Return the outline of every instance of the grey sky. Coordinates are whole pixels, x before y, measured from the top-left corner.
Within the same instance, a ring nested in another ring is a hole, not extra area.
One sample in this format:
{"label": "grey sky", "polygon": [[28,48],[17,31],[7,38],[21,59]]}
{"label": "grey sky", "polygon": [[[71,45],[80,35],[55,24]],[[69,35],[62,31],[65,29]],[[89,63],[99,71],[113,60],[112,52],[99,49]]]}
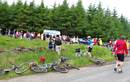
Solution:
{"label": "grey sky", "polygon": [[[84,8],[87,9],[90,3],[95,4],[99,4],[97,3],[101,2],[103,6],[103,8],[110,8],[108,9],[113,10],[115,8],[120,16],[120,14],[122,14],[129,19],[130,19],[130,9],[129,11],[130,5],[130,0],[82,0]],[[44,0],[45,5],[49,7],[52,7],[56,1],[56,4],[60,4],[64,1],[62,0]],[[69,5],[71,5],[77,3],[78,0],[68,0]],[[13,1],[14,2],[19,1],[17,0],[7,0],[10,5]],[[35,0],[36,5],[37,4],[40,4],[41,0]],[[34,0],[26,0],[28,2],[28,3]],[[21,0],[24,2],[25,0]],[[6,0],[2,0],[4,1]]]}

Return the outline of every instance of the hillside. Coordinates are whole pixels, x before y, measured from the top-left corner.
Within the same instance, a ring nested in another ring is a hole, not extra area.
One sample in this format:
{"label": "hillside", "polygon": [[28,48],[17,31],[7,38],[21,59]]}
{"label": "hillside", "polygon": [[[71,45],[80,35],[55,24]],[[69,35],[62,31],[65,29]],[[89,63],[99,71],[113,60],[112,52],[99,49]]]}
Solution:
{"label": "hillside", "polygon": [[[6,68],[10,66],[9,61],[16,63],[14,64],[19,64],[29,61],[33,61],[31,60],[38,62],[36,63],[40,63],[39,61],[39,57],[40,55],[44,55],[46,59],[46,63],[50,63],[57,60],[60,56],[58,56],[56,52],[51,50],[48,50],[47,45],[48,43],[45,41],[40,40],[38,39],[32,40],[28,40],[22,39],[22,40],[9,37],[5,36],[0,36],[0,51],[4,51],[5,52],[0,52],[0,67],[2,68]],[[94,63],[90,62],[86,56],[80,57],[76,57],[75,54],[75,49],[78,48],[82,48],[80,49],[84,50],[86,49],[86,45],[82,44],[63,44],[62,47],[62,55],[63,55],[69,58],[70,59],[70,63],[76,66],[81,67],[87,66]],[[110,51],[106,48],[103,48],[99,46],[94,46],[93,53],[92,53],[94,56],[102,58],[106,60],[106,61],[110,61],[113,60],[113,56],[112,56]],[[18,75],[13,72],[10,73],[4,76],[0,76],[0,79],[5,78],[9,78],[18,76],[22,76],[20,75]],[[19,48],[19,47],[32,49],[36,49],[33,51],[29,51],[23,52],[21,51],[17,52],[16,49]],[[29,71],[23,74],[22,75],[34,74],[30,71]],[[39,50],[41,46],[43,48],[40,52]]]}

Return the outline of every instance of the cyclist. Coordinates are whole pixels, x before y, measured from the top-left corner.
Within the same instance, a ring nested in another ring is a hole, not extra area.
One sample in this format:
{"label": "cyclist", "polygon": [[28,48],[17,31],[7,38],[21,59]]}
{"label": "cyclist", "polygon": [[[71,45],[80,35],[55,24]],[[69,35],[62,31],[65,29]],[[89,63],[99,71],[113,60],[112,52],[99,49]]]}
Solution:
{"label": "cyclist", "polygon": [[124,39],[124,36],[121,36],[119,40],[117,40],[115,44],[113,50],[114,55],[115,53],[116,59],[116,65],[114,69],[114,71],[118,71],[120,74],[122,71],[122,69],[124,61],[124,55],[127,54],[128,54],[128,52],[126,42]]}

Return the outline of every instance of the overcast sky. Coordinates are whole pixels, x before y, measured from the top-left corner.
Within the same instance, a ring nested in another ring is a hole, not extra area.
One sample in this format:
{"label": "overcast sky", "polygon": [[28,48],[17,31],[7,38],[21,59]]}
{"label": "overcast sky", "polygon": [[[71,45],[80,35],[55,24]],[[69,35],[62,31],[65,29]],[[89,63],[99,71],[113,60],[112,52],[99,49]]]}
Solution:
{"label": "overcast sky", "polygon": [[[91,2],[93,4],[98,4],[100,1],[102,4],[103,8],[110,8],[108,9],[113,10],[115,8],[117,11],[118,15],[122,14],[129,19],[130,19],[130,9],[129,11],[130,5],[130,0],[82,0],[84,8],[87,9]],[[63,0],[44,0],[45,5],[49,7],[51,7],[55,4],[54,3],[58,4],[62,4]],[[69,4],[69,5],[76,4],[78,0],[67,0]],[[7,0],[10,5],[13,1],[14,2],[19,1],[17,0]],[[40,4],[41,0],[35,0],[36,5],[37,4]],[[28,3],[34,0],[26,0],[28,2]],[[24,2],[25,0],[21,0]],[[6,0],[2,0],[4,1]]]}

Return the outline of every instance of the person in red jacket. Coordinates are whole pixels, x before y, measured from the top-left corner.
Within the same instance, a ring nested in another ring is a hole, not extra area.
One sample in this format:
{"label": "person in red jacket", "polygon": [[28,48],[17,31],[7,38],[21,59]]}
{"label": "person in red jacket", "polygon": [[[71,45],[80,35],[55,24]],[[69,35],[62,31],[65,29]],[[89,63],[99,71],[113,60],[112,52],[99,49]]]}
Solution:
{"label": "person in red jacket", "polygon": [[122,71],[122,69],[124,61],[124,55],[127,55],[128,53],[126,41],[125,41],[123,36],[121,36],[119,40],[117,40],[115,44],[113,49],[116,59],[116,68],[115,66],[114,71],[118,71],[120,74]]}

